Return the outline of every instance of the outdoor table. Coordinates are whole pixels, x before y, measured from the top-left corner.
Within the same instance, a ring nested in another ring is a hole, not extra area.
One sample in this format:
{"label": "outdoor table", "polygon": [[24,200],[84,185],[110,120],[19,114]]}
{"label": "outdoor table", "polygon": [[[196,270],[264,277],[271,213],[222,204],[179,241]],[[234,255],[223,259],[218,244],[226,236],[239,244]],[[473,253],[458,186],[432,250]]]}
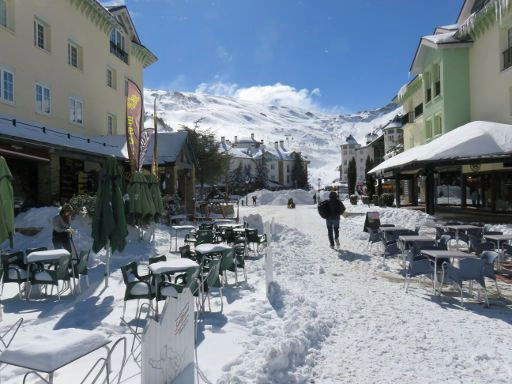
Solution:
{"label": "outdoor table", "polygon": [[234,229],[243,228],[243,224],[239,223],[219,223],[221,224],[217,224],[217,227],[222,229],[225,228],[232,228]]}
{"label": "outdoor table", "polygon": [[467,253],[456,250],[422,250],[421,252],[422,254],[432,258],[435,260],[434,267],[434,277],[433,282],[434,290],[434,294],[437,294],[436,286],[437,278],[437,260],[442,258],[457,259],[474,258],[478,257],[474,254]]}
{"label": "outdoor table", "polygon": [[[181,231],[187,231],[189,232],[196,229],[196,227],[191,225],[174,225],[176,226],[171,226],[171,230],[172,228],[175,232],[175,251],[178,251],[178,232]],[[170,251],[172,251],[172,236],[171,238],[171,242]]]}
{"label": "outdoor table", "polygon": [[[151,274],[155,276],[154,280],[155,284],[155,295],[158,291],[158,285],[161,280],[156,277],[160,277],[163,274],[181,272],[186,272],[189,268],[193,268],[195,267],[199,268],[199,264],[192,260],[187,258],[178,258],[165,261],[157,262],[149,265],[149,270]],[[156,314],[158,317],[158,300],[156,300]]]}
{"label": "outdoor table", "polygon": [[[27,265],[27,289],[30,284],[30,270],[31,264],[36,263],[55,263],[59,261],[61,257],[71,257],[71,254],[65,249],[57,249],[53,250],[38,251],[32,252],[25,257],[25,261]],[[28,294],[30,290],[26,289],[27,301],[28,299]],[[74,284],[74,269],[73,267],[73,286]]]}
{"label": "outdoor table", "polygon": [[451,229],[455,231],[456,241],[458,245],[459,243],[459,231],[463,231],[466,232],[467,230],[474,229],[480,229],[482,228],[477,226],[471,225],[466,225],[460,224],[462,225],[456,224],[454,225],[447,225],[442,227],[445,228]]}
{"label": "outdoor table", "polygon": [[[104,336],[95,332],[78,329],[63,329],[54,331],[44,331],[43,333],[20,335],[13,342],[0,356],[0,363],[2,363],[23,368],[30,370],[25,376],[32,373],[37,375],[44,381],[49,384],[53,384],[53,379],[55,371],[103,347],[107,349],[107,356],[110,351],[108,347],[110,340]],[[39,373],[48,374],[48,379],[44,379]]]}
{"label": "outdoor table", "polygon": [[387,241],[387,237],[388,233],[390,233],[398,231],[402,231],[407,230],[407,228],[398,226],[399,227],[382,227],[378,229],[382,232],[383,232],[385,238]]}
{"label": "outdoor table", "polygon": [[484,235],[484,239],[492,240],[497,242],[497,247],[499,251],[499,256],[501,256],[502,257],[498,257],[498,269],[501,269],[501,261],[500,259],[504,257],[505,251],[502,247],[503,242],[511,241],[512,239],[512,235],[508,235],[502,234],[504,235]]}
{"label": "outdoor table", "polygon": [[436,245],[436,241],[434,238],[426,236],[418,235],[400,235],[398,239],[401,245],[403,260],[403,265],[405,262],[405,253],[408,248],[408,244],[414,244],[414,242],[431,242]]}
{"label": "outdoor table", "polygon": [[214,253],[221,253],[225,251],[231,250],[234,248],[233,247],[225,245],[226,244],[214,244],[207,243],[199,245],[195,248],[195,252],[204,255]]}

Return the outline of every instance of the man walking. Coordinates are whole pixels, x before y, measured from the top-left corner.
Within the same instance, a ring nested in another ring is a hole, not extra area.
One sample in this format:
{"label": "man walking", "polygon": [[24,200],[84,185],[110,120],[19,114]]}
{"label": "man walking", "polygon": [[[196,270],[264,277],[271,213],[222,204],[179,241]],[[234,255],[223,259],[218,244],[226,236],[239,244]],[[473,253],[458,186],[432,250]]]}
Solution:
{"label": "man walking", "polygon": [[322,218],[324,218],[326,221],[330,246],[333,250],[336,243],[337,248],[340,246],[339,239],[339,234],[340,216],[345,212],[345,207],[341,201],[340,201],[336,192],[332,191],[329,195],[329,199],[323,202],[318,206],[318,210]]}

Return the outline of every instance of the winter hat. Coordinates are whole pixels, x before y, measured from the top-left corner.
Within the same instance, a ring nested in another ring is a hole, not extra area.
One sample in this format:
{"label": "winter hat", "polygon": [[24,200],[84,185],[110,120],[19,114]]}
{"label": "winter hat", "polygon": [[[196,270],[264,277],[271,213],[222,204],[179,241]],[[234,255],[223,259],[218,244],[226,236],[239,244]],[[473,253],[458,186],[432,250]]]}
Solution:
{"label": "winter hat", "polygon": [[337,193],[335,191],[331,191],[329,195],[329,199],[337,199],[338,197]]}

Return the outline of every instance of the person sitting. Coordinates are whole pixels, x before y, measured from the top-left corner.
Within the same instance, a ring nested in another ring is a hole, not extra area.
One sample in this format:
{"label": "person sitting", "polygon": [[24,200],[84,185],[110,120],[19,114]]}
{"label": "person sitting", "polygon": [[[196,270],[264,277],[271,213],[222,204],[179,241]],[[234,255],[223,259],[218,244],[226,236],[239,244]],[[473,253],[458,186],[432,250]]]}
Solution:
{"label": "person sitting", "polygon": [[65,249],[72,254],[71,241],[71,236],[74,232],[70,225],[71,222],[72,208],[69,204],[64,204],[58,214],[53,219],[53,226],[52,241],[55,249]]}
{"label": "person sitting", "polygon": [[295,208],[295,204],[293,200],[293,198],[290,198],[288,201],[287,207],[290,209],[294,209]]}

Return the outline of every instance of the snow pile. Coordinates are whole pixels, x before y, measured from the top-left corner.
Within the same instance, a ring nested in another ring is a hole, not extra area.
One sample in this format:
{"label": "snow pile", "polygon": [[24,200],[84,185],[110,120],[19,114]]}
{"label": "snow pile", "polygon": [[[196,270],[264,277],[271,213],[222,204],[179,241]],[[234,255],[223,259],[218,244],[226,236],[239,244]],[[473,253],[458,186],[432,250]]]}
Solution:
{"label": "snow pile", "polygon": [[292,198],[297,206],[298,203],[302,205],[307,204],[313,204],[313,195],[316,193],[313,191],[307,191],[298,189],[296,190],[285,190],[279,191],[259,190],[252,193],[248,195],[250,203],[253,196],[257,196],[257,205],[275,205],[286,206],[290,198]]}

